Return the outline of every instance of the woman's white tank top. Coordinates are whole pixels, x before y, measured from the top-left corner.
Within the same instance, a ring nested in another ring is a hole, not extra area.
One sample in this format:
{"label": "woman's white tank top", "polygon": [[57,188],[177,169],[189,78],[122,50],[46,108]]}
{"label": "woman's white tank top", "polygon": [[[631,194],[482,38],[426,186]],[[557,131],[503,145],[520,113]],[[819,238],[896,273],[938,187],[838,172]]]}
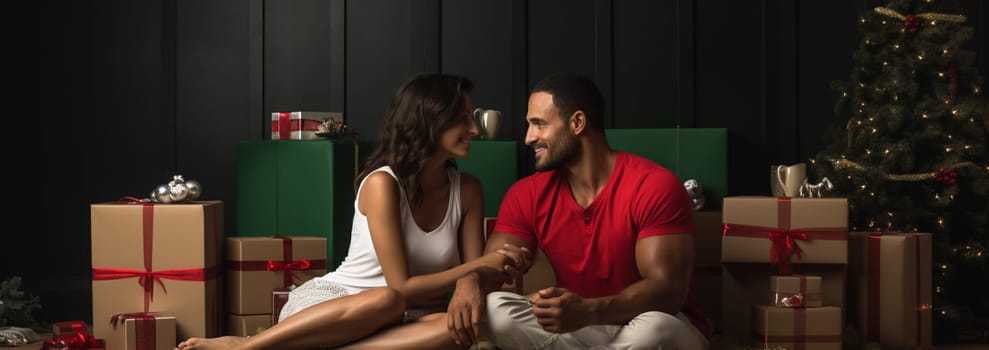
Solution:
{"label": "woman's white tank top", "polygon": [[[460,172],[453,168],[446,168],[450,186],[446,213],[440,225],[430,232],[425,232],[415,221],[404,189],[400,189],[400,200],[401,224],[405,247],[409,276],[429,274],[443,271],[459,263],[458,234],[461,225],[462,213],[460,194]],[[341,284],[352,289],[362,290],[386,285],[381,266],[374,248],[366,216],[361,213],[358,207],[359,194],[368,176],[379,171],[388,173],[397,180],[396,176],[389,166],[383,166],[368,174],[361,182],[358,189],[358,197],[354,202],[354,215],[348,255],[336,270],[318,278]]]}

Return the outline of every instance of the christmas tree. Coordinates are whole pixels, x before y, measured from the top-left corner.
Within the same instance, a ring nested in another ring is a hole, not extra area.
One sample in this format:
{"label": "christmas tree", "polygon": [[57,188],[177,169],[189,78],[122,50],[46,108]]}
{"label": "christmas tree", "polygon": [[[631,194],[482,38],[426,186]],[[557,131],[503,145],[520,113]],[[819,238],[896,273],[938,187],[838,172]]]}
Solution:
{"label": "christmas tree", "polygon": [[956,338],[955,330],[966,329],[986,330],[989,317],[989,272],[986,261],[986,231],[989,189],[989,156],[986,138],[989,133],[989,101],[985,98],[983,78],[974,63],[976,53],[965,48],[973,33],[958,6],[938,0],[895,0],[862,14],[858,21],[862,41],[853,55],[853,69],[849,80],[832,83],[839,97],[835,109],[839,116],[849,118],[828,135],[829,145],[811,160],[813,173],[834,183],[837,195],[849,198],[851,231],[930,232],[934,241],[934,313],[936,342]]}

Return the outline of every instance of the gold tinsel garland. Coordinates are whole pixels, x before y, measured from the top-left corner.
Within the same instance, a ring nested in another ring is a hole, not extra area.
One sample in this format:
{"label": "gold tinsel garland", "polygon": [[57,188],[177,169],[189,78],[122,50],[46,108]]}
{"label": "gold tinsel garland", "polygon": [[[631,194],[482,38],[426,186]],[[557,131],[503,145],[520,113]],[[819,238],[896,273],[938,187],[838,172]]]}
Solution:
{"label": "gold tinsel garland", "polygon": [[[935,172],[927,172],[929,173],[906,174],[882,174],[887,180],[898,181],[921,181],[935,178]],[[865,167],[853,161],[846,159],[838,159],[832,161],[836,169],[840,169],[849,168],[864,172],[867,170]],[[956,169],[967,166],[975,166],[976,164],[969,161],[961,162],[946,167],[952,169]]]}
{"label": "gold tinsel garland", "polygon": [[[921,13],[915,15],[915,17],[928,20],[944,21],[948,21],[961,23],[966,21],[966,17],[964,15],[960,15],[936,13]],[[874,12],[890,17],[896,18],[900,20],[906,20],[907,17],[891,9],[883,7],[876,7]]]}

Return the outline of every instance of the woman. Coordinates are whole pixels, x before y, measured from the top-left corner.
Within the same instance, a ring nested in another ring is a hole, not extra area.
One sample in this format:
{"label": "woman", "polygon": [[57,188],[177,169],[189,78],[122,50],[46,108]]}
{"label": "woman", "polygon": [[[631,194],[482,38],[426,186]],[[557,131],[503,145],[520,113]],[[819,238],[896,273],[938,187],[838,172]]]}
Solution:
{"label": "woman", "polygon": [[[478,272],[508,280],[518,272],[509,265],[521,266],[522,252],[513,247],[482,256],[484,241],[482,230],[483,206],[481,187],[477,179],[453,169],[451,159],[468,157],[470,140],[478,133],[472,119],[471,82],[466,78],[442,74],[425,74],[412,77],[399,88],[383,120],[378,146],[368,158],[358,180],[351,243],[347,258],[335,271],[309,281],[292,291],[276,325],[252,337],[193,338],[179,344],[177,349],[308,349],[355,345],[431,348],[450,347],[454,342],[442,330],[447,322],[443,314],[428,314],[445,310],[446,294],[453,290],[456,280],[467,273]],[[377,331],[393,325],[401,325],[388,330],[388,336],[367,338]]]}

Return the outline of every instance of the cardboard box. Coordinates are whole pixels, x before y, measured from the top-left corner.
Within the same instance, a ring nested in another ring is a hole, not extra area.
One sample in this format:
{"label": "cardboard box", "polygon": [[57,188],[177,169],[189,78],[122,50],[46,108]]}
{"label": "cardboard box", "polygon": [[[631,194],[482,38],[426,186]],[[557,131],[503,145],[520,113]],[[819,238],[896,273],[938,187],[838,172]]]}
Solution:
{"label": "cardboard box", "polygon": [[[219,336],[222,329],[222,313],[219,257],[222,256],[223,206],[218,200],[186,204],[131,204],[115,203],[93,204],[91,208],[92,256],[93,275],[92,290],[94,336],[107,339],[114,333],[110,323],[112,316],[136,311],[155,312],[174,316],[177,320],[177,336],[181,338]],[[149,273],[156,277],[139,284],[139,280]]]}
{"label": "cardboard box", "polygon": [[241,315],[262,314],[271,314],[270,293],[274,289],[296,285],[300,285],[311,278],[326,275],[326,238],[296,236],[294,237],[227,237],[226,242],[227,312]]}
{"label": "cardboard box", "polygon": [[113,332],[112,336],[106,339],[107,349],[136,350],[169,350],[174,349],[177,343],[176,332],[176,319],[172,316],[166,316],[142,313],[119,315],[111,328]]}
{"label": "cardboard box", "polygon": [[354,181],[357,169],[358,149],[355,142],[344,140],[328,140],[310,141],[286,140],[270,141],[242,141],[237,147],[237,236],[309,236],[326,238],[327,270],[334,270],[346,256],[349,245],[354,212]]}
{"label": "cardboard box", "polygon": [[[753,324],[752,305],[773,305],[773,296],[769,282],[773,272],[768,264],[744,263],[727,263],[722,265],[722,324],[723,336],[732,342],[739,344],[747,343],[755,329]],[[794,264],[796,274],[821,276],[821,296],[823,305],[843,308],[845,304],[845,289],[846,265],[830,265]]]}
{"label": "cardboard box", "polygon": [[227,319],[228,329],[227,333],[230,335],[244,337],[256,335],[272,326],[272,320],[271,315],[267,314],[255,315],[243,315],[229,314]]}
{"label": "cardboard box", "polygon": [[756,345],[770,349],[782,348],[787,349],[826,350],[840,350],[842,346],[841,310],[837,307],[784,308],[760,305],[754,309],[755,322]]}
{"label": "cardboard box", "polygon": [[278,323],[280,317],[281,311],[288,300],[291,288],[275,288],[271,293],[271,300],[270,304],[271,306],[272,312],[270,316],[270,323],[273,325]]}
{"label": "cardboard box", "polygon": [[770,276],[770,292],[772,295],[772,301],[769,305],[779,307],[822,307],[821,286],[821,276],[792,275],[790,276]]}
{"label": "cardboard box", "polygon": [[[777,263],[780,275],[790,274],[786,271],[789,263],[812,264],[847,264],[847,241],[848,209],[846,198],[784,198],[753,196],[737,196],[724,199],[723,219],[725,231],[722,241],[722,261],[726,263],[732,262],[745,263]],[[787,251],[786,239],[794,241],[796,248]]]}
{"label": "cardboard box", "polygon": [[722,269],[721,264],[722,213],[718,211],[698,211],[694,213],[695,231],[695,267],[692,282],[692,292],[706,315],[711,320],[715,333],[721,330],[722,297],[721,276]]}
{"label": "cardboard box", "polygon": [[343,123],[343,114],[340,112],[323,112],[301,111],[294,111],[292,112],[273,112],[271,118],[271,140],[284,140],[288,139],[303,140],[307,140],[318,139],[317,133],[323,121],[330,118]]}
{"label": "cardboard box", "polygon": [[927,233],[870,234],[865,232],[851,232],[850,237],[850,274],[848,292],[850,296],[849,319],[865,340],[878,342],[884,349],[918,348],[927,349],[932,348],[932,236]]}

